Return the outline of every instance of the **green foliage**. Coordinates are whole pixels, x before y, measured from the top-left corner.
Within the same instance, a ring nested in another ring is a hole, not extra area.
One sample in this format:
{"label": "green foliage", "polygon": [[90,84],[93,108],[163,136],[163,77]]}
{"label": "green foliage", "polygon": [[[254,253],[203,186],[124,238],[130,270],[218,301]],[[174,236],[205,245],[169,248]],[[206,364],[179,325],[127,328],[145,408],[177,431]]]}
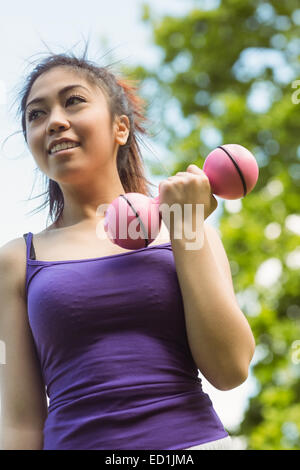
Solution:
{"label": "green foliage", "polygon": [[[150,6],[144,6],[143,20],[152,27],[153,41],[163,52],[162,62],[154,71],[140,67],[125,71],[142,80],[144,98],[155,108],[151,117],[164,128],[164,143],[174,156],[174,171],[185,171],[188,164],[194,163],[202,167],[207,154],[218,144],[238,143],[248,148],[255,155],[260,168],[259,180],[253,192],[242,199],[238,210],[228,201],[224,203],[220,224],[222,239],[231,265],[235,291],[256,338],[257,348],[252,371],[259,384],[257,395],[251,397],[244,419],[236,433],[246,435],[249,449],[300,449],[300,354],[297,349],[300,343],[299,244],[299,199],[300,179],[299,104],[292,102],[292,82],[300,77],[299,33],[300,11],[298,0],[229,0],[221,2],[216,9],[201,10],[202,1],[195,1],[195,7],[184,17],[155,18]],[[175,100],[180,110],[180,115],[175,123],[170,117]],[[266,261],[272,262],[271,269],[262,275],[260,269]],[[279,268],[278,278],[268,283],[274,266]],[[212,129],[218,138],[212,143],[207,137]],[[270,52],[278,61],[270,62]],[[249,56],[254,47],[257,55]],[[297,219],[298,229],[293,228]],[[262,94],[257,95],[258,90],[263,90]]]}

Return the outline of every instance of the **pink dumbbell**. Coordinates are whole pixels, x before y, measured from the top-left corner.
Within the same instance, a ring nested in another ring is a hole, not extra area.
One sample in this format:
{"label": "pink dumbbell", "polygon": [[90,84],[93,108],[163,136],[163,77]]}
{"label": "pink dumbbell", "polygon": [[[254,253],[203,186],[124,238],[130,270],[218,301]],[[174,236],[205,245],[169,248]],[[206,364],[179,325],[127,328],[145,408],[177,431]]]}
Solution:
{"label": "pink dumbbell", "polygon": [[[110,205],[107,210],[105,215],[104,226],[106,233],[112,242],[126,249],[139,249],[148,246],[157,236],[160,230],[162,216],[159,210],[159,196],[152,198],[139,193],[127,193],[116,198]],[[257,181],[259,172],[257,163],[251,152],[241,145],[235,144],[227,144],[218,147],[209,153],[204,163],[203,170],[208,178],[210,183],[212,194],[229,200],[238,199],[247,195],[254,187]]]}

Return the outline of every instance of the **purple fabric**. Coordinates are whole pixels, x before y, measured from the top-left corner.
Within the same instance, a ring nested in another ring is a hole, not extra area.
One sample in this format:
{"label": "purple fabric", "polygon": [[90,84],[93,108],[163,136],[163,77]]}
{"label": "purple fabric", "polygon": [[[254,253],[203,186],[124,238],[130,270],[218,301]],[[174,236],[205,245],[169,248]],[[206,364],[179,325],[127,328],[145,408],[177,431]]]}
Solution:
{"label": "purple fabric", "polygon": [[31,231],[27,237],[27,259],[26,288],[29,320],[48,396],[50,400],[47,419],[44,428],[44,449],[67,449],[170,450],[183,449],[224,437],[228,435],[214,409],[208,395],[202,391],[198,370],[189,349],[186,333],[183,303],[175,266],[171,243],[150,246],[137,250],[110,256],[80,260],[56,261],[41,261],[30,259],[34,251]]}

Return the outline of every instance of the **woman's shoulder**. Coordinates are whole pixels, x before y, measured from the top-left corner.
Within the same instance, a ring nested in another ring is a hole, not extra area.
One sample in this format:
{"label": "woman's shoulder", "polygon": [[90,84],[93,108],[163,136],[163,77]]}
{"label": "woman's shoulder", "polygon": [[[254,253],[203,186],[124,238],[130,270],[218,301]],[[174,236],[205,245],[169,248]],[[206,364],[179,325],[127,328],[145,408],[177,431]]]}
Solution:
{"label": "woman's shoulder", "polygon": [[14,263],[18,263],[22,258],[26,260],[26,244],[25,240],[23,236],[20,236],[9,241],[0,247],[0,255],[2,260],[6,260],[9,262]]}
{"label": "woman's shoulder", "polygon": [[25,295],[26,269],[26,243],[24,237],[20,236],[9,241],[0,247],[0,259],[1,269],[5,270],[7,275],[13,276],[13,280],[17,283],[20,288],[21,293]]}

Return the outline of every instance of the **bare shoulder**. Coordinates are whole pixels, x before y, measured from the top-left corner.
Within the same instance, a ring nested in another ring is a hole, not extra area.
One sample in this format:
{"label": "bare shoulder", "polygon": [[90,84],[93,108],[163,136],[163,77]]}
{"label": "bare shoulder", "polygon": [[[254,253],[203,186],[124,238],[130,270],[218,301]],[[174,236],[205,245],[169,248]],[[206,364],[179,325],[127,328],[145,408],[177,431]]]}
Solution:
{"label": "bare shoulder", "polygon": [[26,267],[26,243],[24,237],[19,237],[9,241],[0,247],[0,266],[1,274],[5,274],[5,275],[10,277],[10,279],[16,281],[16,285],[20,290],[20,294],[25,295]]}
{"label": "bare shoulder", "polygon": [[19,262],[22,258],[26,261],[26,243],[24,237],[19,237],[9,241],[0,247],[0,255],[2,263],[8,263],[10,264],[15,262]]}

